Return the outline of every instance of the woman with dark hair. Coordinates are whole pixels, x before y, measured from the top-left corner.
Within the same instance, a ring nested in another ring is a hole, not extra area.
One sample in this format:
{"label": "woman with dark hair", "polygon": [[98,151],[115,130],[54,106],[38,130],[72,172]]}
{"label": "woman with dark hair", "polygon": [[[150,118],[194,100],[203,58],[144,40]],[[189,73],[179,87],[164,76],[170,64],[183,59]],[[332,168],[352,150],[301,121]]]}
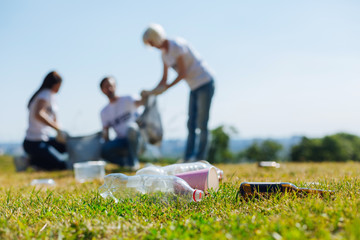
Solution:
{"label": "woman with dark hair", "polygon": [[61,76],[56,72],[52,70],[45,78],[41,86],[33,95],[28,102],[29,116],[29,126],[26,132],[26,136],[23,145],[25,151],[30,157],[30,164],[45,170],[57,170],[66,169],[66,163],[58,158],[50,148],[55,148],[58,152],[62,153],[66,152],[65,144],[50,136],[51,128],[57,131],[59,136],[63,135],[59,127],[56,116],[56,111],[55,96],[58,92],[61,86],[62,80]]}

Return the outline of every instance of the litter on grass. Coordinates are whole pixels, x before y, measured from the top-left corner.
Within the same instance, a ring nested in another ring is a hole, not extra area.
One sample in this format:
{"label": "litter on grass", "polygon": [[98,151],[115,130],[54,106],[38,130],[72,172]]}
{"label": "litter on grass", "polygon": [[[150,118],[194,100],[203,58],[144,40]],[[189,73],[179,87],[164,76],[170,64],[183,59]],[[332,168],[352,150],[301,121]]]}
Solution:
{"label": "litter on grass", "polygon": [[106,163],[103,161],[87,161],[89,162],[75,163],[74,166],[74,170],[75,178],[78,182],[82,183],[88,181],[90,181],[96,179],[103,180],[105,175],[105,167]]}
{"label": "litter on grass", "polygon": [[208,162],[204,160],[200,161],[187,163],[183,163],[173,164],[161,167],[161,166],[150,165],[141,169],[136,172],[136,175],[148,174],[153,175],[174,175],[187,172],[199,170],[206,169],[213,167],[216,170],[219,180],[223,180],[223,172],[222,170],[215,167]]}
{"label": "litter on grass", "polygon": [[236,198],[240,196],[244,197],[257,196],[263,196],[282,193],[289,192],[293,192],[297,194],[318,194],[322,196],[327,194],[331,195],[335,192],[330,190],[325,190],[305,188],[300,188],[291,183],[285,182],[243,182],[240,186]]}
{"label": "litter on grass", "polygon": [[261,161],[258,163],[258,167],[269,168],[280,168],[280,164],[276,162],[272,161]]}
{"label": "litter on grass", "polygon": [[153,175],[141,175],[129,176],[119,173],[107,175],[104,180],[104,184],[99,189],[100,195],[105,198],[111,197],[115,202],[119,202],[120,200],[129,199],[134,201],[144,198],[165,203],[176,201],[185,203],[188,202],[199,202],[204,195],[203,191],[191,188],[185,180],[175,176]]}
{"label": "litter on grass", "polygon": [[56,184],[54,180],[52,179],[35,179],[31,181],[30,185],[35,186],[55,186]]}

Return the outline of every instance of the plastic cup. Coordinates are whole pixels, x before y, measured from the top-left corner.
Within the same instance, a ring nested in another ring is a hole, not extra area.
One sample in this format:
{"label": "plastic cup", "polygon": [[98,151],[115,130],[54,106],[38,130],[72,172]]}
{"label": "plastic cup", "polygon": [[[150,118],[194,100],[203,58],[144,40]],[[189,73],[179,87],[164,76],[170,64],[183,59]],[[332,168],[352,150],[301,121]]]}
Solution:
{"label": "plastic cup", "polygon": [[77,181],[81,183],[92,180],[97,179],[103,180],[105,175],[105,164],[107,164],[103,161],[87,161],[89,162],[76,163],[74,164],[74,168],[75,178]]}
{"label": "plastic cup", "polygon": [[219,180],[216,169],[214,167],[210,167],[210,168],[194,171],[177,174],[175,175],[180,178],[181,178],[187,182],[192,188],[201,190],[208,194],[208,189],[212,189],[216,191],[217,191],[219,187]]}

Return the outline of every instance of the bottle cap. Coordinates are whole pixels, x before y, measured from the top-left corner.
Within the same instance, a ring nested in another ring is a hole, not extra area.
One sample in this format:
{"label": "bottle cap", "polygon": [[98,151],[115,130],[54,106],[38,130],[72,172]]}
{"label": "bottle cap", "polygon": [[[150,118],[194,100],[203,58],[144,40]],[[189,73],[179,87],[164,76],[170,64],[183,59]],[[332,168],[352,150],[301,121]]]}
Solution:
{"label": "bottle cap", "polygon": [[196,189],[195,189],[193,193],[193,200],[194,202],[198,202],[201,201],[204,194],[203,191]]}

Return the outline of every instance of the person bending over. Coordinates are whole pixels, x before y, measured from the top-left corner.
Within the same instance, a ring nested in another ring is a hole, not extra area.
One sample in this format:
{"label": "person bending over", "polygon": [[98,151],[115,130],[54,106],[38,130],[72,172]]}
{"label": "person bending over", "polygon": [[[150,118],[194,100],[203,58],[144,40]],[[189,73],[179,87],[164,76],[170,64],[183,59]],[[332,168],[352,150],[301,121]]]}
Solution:
{"label": "person bending over", "polygon": [[[156,88],[151,91],[143,91],[142,95],[159,94],[174,86],[183,79],[186,81],[190,88],[190,95],[188,111],[188,120],[187,125],[188,131],[188,135],[184,159],[186,163],[189,161],[204,160],[206,156],[206,150],[208,138],[208,122],[211,103],[215,88],[213,77],[208,67],[200,57],[189,45],[185,40],[179,38],[173,39],[166,38],[164,29],[159,24],[151,24],[146,30],[143,35],[143,41],[144,43],[160,50],[163,64],[163,76]],[[167,82],[169,68],[173,68],[178,74],[176,78],[170,83]],[[200,130],[198,146],[195,146],[196,133],[196,129]]]}

